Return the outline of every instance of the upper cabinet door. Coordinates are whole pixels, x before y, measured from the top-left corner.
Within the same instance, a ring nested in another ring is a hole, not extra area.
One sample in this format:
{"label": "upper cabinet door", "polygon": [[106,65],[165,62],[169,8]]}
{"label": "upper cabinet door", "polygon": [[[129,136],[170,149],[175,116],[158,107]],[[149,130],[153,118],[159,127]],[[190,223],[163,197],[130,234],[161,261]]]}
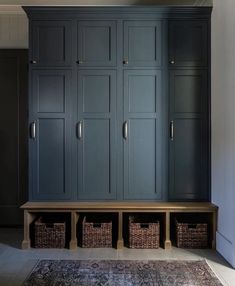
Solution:
{"label": "upper cabinet door", "polygon": [[156,67],[161,65],[161,21],[124,21],[124,52],[123,65],[134,66]]}
{"label": "upper cabinet door", "polygon": [[67,66],[71,65],[71,46],[72,48],[71,21],[61,21],[48,20],[44,21],[32,21],[32,37],[31,42],[32,50],[31,59],[31,63],[40,66]]}
{"label": "upper cabinet door", "polygon": [[81,66],[116,66],[116,21],[111,21],[92,20],[88,21],[78,21],[78,46],[77,63]]}
{"label": "upper cabinet door", "polygon": [[208,41],[207,38],[207,24],[205,21],[191,20],[186,20],[182,21],[176,20],[178,21],[170,21],[169,26],[169,64],[173,66],[188,66],[192,67],[197,66],[207,66]]}

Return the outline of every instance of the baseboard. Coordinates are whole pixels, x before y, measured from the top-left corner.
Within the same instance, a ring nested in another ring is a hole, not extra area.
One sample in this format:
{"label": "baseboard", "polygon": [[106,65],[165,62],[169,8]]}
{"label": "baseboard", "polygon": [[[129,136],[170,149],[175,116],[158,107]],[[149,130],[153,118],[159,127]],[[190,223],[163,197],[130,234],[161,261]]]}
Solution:
{"label": "baseboard", "polygon": [[232,242],[228,239],[222,234],[218,232],[216,234],[216,248],[219,253],[230,263],[233,268],[235,268],[235,252],[234,254],[235,247]]}

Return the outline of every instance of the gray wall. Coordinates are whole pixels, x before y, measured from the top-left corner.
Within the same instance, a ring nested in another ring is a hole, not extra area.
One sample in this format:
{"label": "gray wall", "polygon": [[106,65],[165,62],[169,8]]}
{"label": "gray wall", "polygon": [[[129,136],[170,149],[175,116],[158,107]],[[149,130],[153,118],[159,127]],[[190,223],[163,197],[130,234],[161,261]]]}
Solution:
{"label": "gray wall", "polygon": [[0,5],[0,48],[27,48],[28,46],[28,23],[27,18],[24,12],[20,8],[16,7],[9,7],[5,6],[1,7]]}
{"label": "gray wall", "polygon": [[234,15],[235,7],[235,0],[214,0],[214,6],[212,20],[212,198],[213,202],[219,206],[218,230],[217,235],[217,249],[235,268],[235,175],[235,85],[235,19]]}

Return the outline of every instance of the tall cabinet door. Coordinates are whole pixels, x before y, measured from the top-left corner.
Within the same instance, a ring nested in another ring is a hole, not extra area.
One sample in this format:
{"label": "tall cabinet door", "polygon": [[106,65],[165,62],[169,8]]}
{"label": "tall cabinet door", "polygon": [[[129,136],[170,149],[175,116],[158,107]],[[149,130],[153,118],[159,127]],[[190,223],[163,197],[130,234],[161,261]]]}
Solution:
{"label": "tall cabinet door", "polygon": [[124,147],[124,199],[134,199],[138,200],[143,199],[161,199],[161,174],[162,170],[161,147],[161,72],[153,70],[124,70],[124,118],[125,122],[123,127]]}
{"label": "tall cabinet door", "polygon": [[77,128],[78,142],[78,199],[108,200],[116,198],[116,71],[110,70],[87,70],[78,70],[78,124]]}
{"label": "tall cabinet door", "polygon": [[30,134],[31,138],[29,142],[30,152],[30,178],[31,200],[69,200],[71,197],[71,150],[70,146],[71,130],[71,94],[70,90],[71,82],[71,72],[62,70],[34,70],[32,73],[32,93],[30,97]]}
{"label": "tall cabinet door", "polygon": [[72,55],[72,27],[71,21],[65,20],[39,20],[31,22],[31,37],[30,41],[31,45],[31,53],[30,57],[31,59],[31,63],[37,66],[44,66],[42,67],[51,66],[67,66],[71,65]]}
{"label": "tall cabinet door", "polygon": [[170,200],[206,200],[208,197],[208,135],[207,105],[207,72],[200,70],[174,70],[170,72],[170,136],[170,168],[169,179],[170,183],[169,188],[170,189],[169,196]]}
{"label": "tall cabinet door", "polygon": [[146,21],[140,20],[142,21],[124,21],[124,61],[123,63],[129,66],[150,66],[155,67],[161,65],[161,48],[162,44],[161,39],[161,21]]}

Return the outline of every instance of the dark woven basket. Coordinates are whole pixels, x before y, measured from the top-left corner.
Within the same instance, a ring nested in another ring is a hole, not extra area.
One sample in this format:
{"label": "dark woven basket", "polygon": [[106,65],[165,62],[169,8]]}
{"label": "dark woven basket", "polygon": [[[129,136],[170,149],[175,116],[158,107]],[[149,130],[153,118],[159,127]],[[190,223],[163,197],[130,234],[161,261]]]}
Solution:
{"label": "dark woven basket", "polygon": [[176,219],[176,239],[177,247],[182,248],[207,248],[208,246],[208,224],[206,223],[194,223],[178,222]]}
{"label": "dark woven basket", "polygon": [[38,248],[64,248],[65,246],[65,231],[66,227],[65,222],[48,223],[43,221],[42,217],[41,217],[34,223],[35,231],[35,247]]}
{"label": "dark woven basket", "polygon": [[107,222],[102,222],[102,219],[98,218],[92,218],[87,221],[86,215],[83,220],[83,225],[82,230],[83,228],[82,237],[82,247],[87,248],[101,248],[112,247],[112,222],[111,220]]}
{"label": "dark woven basket", "polygon": [[153,222],[147,222],[144,219],[142,223],[140,218],[135,218],[134,216],[130,216],[129,219],[129,247],[132,248],[151,248],[149,249],[159,248],[160,234],[160,226],[159,221]]}

